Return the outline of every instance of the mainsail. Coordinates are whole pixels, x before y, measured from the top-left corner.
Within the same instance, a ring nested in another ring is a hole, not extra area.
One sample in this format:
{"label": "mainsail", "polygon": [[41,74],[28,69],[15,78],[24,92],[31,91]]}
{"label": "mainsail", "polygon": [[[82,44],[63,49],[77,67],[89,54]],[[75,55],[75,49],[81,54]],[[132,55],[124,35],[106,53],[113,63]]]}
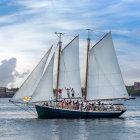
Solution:
{"label": "mainsail", "polygon": [[52,100],[53,98],[53,75],[54,59],[54,55],[53,55],[43,75],[39,83],[32,96],[30,101],[28,102],[36,102],[45,101]]}
{"label": "mainsail", "polygon": [[40,80],[42,76],[47,60],[52,48],[53,47],[51,47],[41,60],[29,76],[26,80],[22,85],[20,88],[13,97],[12,99],[23,99],[32,96],[32,95]]}
{"label": "mainsail", "polygon": [[62,98],[67,98],[68,96],[66,91],[65,88],[73,88],[75,92],[75,97],[82,97],[81,92],[80,74],[79,57],[79,36],[76,36],[61,52],[60,62],[59,79],[58,89],[62,89],[63,88],[62,94]]}
{"label": "mainsail", "polygon": [[87,100],[102,99],[106,99],[123,98],[127,98],[128,96],[124,82],[122,78],[121,72],[119,66],[116,55],[112,39],[111,34],[112,33],[108,33],[98,42],[92,47],[89,53],[88,73],[87,82]]}

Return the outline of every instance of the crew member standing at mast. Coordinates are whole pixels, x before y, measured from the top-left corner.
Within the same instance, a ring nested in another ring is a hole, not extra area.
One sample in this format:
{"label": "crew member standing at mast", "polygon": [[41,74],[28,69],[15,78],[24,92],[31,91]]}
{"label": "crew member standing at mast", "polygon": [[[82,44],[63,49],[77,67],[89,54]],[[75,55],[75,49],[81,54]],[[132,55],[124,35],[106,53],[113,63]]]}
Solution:
{"label": "crew member standing at mast", "polygon": [[62,92],[63,88],[58,90],[59,98],[59,99],[62,98]]}
{"label": "crew member standing at mast", "polygon": [[74,97],[75,93],[74,89],[73,88],[71,89],[72,97]]}
{"label": "crew member standing at mast", "polygon": [[68,98],[70,98],[70,89],[72,88],[66,88],[65,86],[65,90],[67,91]]}

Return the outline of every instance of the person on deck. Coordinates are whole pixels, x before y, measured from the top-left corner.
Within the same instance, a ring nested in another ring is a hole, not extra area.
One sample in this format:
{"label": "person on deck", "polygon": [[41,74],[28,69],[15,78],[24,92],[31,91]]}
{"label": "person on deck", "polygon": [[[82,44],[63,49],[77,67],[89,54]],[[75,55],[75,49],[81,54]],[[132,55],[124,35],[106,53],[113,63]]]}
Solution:
{"label": "person on deck", "polygon": [[63,88],[58,90],[59,99],[62,98],[62,92]]}
{"label": "person on deck", "polygon": [[70,89],[72,88],[66,88],[65,86],[65,90],[67,91],[68,98],[70,98]]}
{"label": "person on deck", "polygon": [[99,100],[98,103],[99,107],[101,104],[101,102]]}
{"label": "person on deck", "polygon": [[102,111],[105,110],[105,106],[103,102],[101,105],[101,109]]}
{"label": "person on deck", "polygon": [[64,108],[64,103],[65,103],[63,99],[62,101],[62,108]]}
{"label": "person on deck", "polygon": [[72,97],[74,97],[75,93],[74,89],[73,88],[71,89]]}
{"label": "person on deck", "polygon": [[75,107],[75,102],[73,100],[72,105],[73,110]]}
{"label": "person on deck", "polygon": [[89,103],[87,107],[88,112],[90,109],[91,111],[92,105],[90,103]]}
{"label": "person on deck", "polygon": [[95,110],[95,104],[96,103],[92,102],[92,110]]}
{"label": "person on deck", "polygon": [[68,108],[69,103],[67,99],[66,103],[66,107],[68,110]]}
{"label": "person on deck", "polygon": [[72,102],[72,101],[70,99],[69,104],[70,106]]}
{"label": "person on deck", "polygon": [[80,109],[82,112],[84,105],[83,100],[80,105]]}
{"label": "person on deck", "polygon": [[79,110],[79,105],[80,105],[78,100],[77,99],[76,105],[76,109]]}
{"label": "person on deck", "polygon": [[110,109],[114,109],[113,103],[112,105],[111,103]]}

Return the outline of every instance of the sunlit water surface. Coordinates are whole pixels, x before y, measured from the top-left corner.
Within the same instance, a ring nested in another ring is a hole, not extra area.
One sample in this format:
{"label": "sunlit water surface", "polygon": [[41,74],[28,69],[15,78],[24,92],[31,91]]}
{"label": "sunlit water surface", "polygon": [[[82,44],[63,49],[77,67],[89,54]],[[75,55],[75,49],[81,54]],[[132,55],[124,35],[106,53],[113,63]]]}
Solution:
{"label": "sunlit water surface", "polygon": [[115,119],[42,119],[38,119],[36,115],[32,113],[29,113],[12,104],[7,101],[10,99],[2,99],[1,97],[0,102],[0,140],[140,140],[140,98],[126,102],[126,106],[128,110],[126,113],[119,118]]}

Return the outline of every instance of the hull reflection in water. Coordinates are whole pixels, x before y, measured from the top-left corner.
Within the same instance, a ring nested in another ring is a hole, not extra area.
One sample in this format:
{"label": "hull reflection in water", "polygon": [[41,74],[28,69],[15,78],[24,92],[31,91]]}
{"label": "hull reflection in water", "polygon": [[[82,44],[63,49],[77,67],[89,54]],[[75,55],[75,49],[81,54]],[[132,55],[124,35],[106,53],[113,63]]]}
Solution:
{"label": "hull reflection in water", "polygon": [[36,105],[36,107],[35,105],[38,115],[39,118],[114,118],[118,117],[123,114],[126,110],[119,110],[121,111],[117,110],[103,111],[87,111],[73,110],[65,109],[61,109],[45,106]]}

